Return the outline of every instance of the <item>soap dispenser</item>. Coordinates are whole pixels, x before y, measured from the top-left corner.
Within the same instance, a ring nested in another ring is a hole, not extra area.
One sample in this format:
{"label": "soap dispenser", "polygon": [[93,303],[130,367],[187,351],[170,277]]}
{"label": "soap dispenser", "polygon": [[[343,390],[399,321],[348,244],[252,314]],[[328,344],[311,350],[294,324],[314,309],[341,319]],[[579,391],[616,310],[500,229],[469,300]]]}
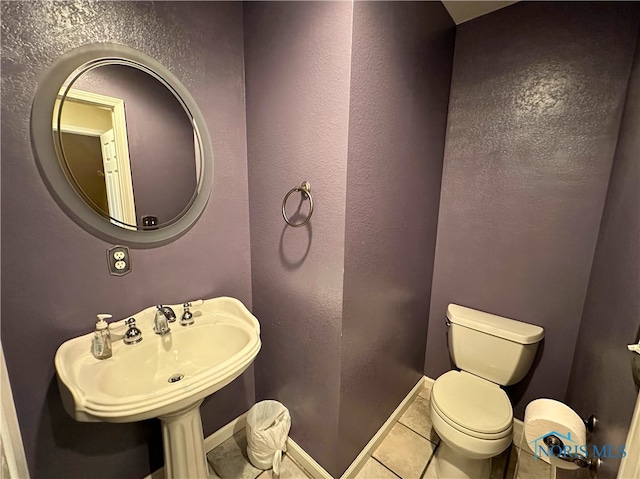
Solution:
{"label": "soap dispenser", "polygon": [[97,359],[106,359],[112,356],[112,352],[110,332],[108,328],[108,323],[104,320],[113,317],[109,314],[97,314],[98,320],[96,324],[92,346],[92,354]]}

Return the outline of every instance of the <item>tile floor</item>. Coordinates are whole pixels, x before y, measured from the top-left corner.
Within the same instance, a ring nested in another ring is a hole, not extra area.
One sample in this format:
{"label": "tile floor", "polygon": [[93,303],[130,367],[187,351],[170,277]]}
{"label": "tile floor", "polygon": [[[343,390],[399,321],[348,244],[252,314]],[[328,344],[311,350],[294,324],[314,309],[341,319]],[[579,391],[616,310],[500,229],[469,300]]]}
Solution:
{"label": "tile floor", "polygon": [[[425,388],[420,393],[364,465],[356,479],[438,479],[432,459],[440,441],[432,426],[429,413],[430,389]],[[214,478],[227,479],[275,479],[271,471],[264,471],[254,468],[249,462],[246,455],[246,438],[243,430],[206,455]],[[544,461],[535,459],[528,449],[520,449],[514,445],[493,460],[491,479],[547,479],[551,477],[549,467]],[[287,454],[283,461],[280,479],[307,479],[311,478]]]}
{"label": "tile floor", "polygon": [[[253,466],[249,461],[246,451],[247,442],[244,428],[232,437],[207,454],[207,458],[211,474],[209,479],[254,479],[258,478],[263,479],[276,479],[271,470],[264,471]],[[281,465],[280,479],[311,479],[286,453]]]}

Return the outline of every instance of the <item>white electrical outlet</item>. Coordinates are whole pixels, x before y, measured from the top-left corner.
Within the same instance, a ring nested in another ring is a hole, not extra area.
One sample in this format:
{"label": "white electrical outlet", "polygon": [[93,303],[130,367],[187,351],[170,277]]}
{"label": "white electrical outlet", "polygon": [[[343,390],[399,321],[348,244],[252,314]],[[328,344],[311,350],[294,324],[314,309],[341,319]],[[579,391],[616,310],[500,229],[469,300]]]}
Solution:
{"label": "white electrical outlet", "polygon": [[109,271],[111,275],[120,276],[127,274],[131,271],[131,260],[129,248],[125,246],[121,246],[117,245],[107,250],[107,258]]}

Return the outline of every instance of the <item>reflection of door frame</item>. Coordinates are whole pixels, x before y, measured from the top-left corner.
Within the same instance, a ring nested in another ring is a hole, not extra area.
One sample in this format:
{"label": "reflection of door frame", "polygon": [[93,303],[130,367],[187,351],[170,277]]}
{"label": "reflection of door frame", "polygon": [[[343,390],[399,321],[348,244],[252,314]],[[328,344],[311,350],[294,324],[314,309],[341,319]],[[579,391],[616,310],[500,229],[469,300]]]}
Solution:
{"label": "reflection of door frame", "polygon": [[639,477],[640,471],[640,395],[639,395],[636,402],[636,406],[630,426],[625,446],[626,456],[622,459],[618,473],[617,478],[620,479],[634,478]]}
{"label": "reflection of door frame", "polygon": [[9,472],[9,479],[26,479],[30,478],[14,402],[2,347],[0,342],[0,390],[1,396],[0,407],[1,411],[0,426],[0,440],[3,458],[6,462]]}
{"label": "reflection of door frame", "polygon": [[[126,122],[124,100],[117,98],[76,89],[68,89],[65,97],[76,102],[110,110],[116,145],[118,166],[120,173],[120,183],[123,200],[124,215],[125,221],[128,225],[137,225],[135,209],[135,204],[129,153],[127,129]],[[60,123],[61,131],[92,136],[99,136],[105,132],[76,125]],[[57,131],[57,115],[55,115],[53,129]],[[65,92],[62,88],[57,98],[62,99]],[[59,111],[57,105],[55,112]]]}

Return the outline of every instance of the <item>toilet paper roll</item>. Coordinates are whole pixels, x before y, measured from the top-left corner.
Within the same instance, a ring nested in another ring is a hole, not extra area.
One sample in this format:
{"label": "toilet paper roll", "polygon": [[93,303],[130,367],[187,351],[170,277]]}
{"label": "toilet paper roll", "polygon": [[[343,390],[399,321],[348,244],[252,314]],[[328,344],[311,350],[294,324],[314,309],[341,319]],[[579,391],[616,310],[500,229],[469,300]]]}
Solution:
{"label": "toilet paper roll", "polygon": [[553,466],[564,469],[576,469],[580,467],[574,463],[557,458],[559,450],[550,451],[543,439],[552,434],[562,441],[566,455],[571,458],[577,455],[587,456],[586,439],[586,426],[578,414],[565,404],[551,399],[538,399],[529,403],[525,410],[524,431],[527,443],[538,459],[543,460]]}

